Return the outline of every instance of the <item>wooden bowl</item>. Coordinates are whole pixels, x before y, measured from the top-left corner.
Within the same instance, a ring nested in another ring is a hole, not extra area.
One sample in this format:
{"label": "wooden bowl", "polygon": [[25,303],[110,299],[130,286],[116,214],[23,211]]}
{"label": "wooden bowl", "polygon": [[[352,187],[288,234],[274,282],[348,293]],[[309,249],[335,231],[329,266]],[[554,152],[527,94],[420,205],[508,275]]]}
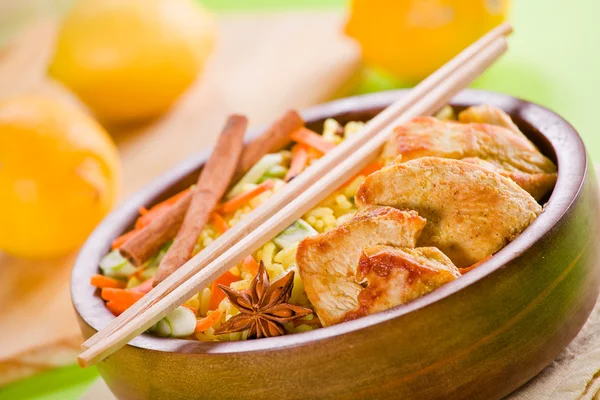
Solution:
{"label": "wooden bowl", "polygon": [[[585,147],[575,130],[558,115],[540,106],[504,95],[467,89],[453,100],[452,104],[460,109],[473,104],[489,103],[504,109],[539,148],[559,165],[558,181],[542,215],[515,240],[476,270],[411,303],[353,321],[305,333],[251,341],[208,343],[143,335],[98,365],[99,371],[114,394],[123,399],[182,399],[186,398],[229,399],[316,399],[320,398],[353,399],[395,398],[412,399],[500,399],[531,379],[556,357],[576,335],[586,320],[597,299],[600,279],[596,250],[599,233],[597,183]],[[89,282],[102,256],[109,250],[111,241],[133,223],[139,206],[148,206],[190,185],[207,156],[203,154],[183,163],[141,191],[108,217],[89,238],[78,258],[72,276],[72,297],[84,336],[89,337],[113,318]],[[395,91],[344,99],[317,106],[302,112],[309,126],[318,130],[326,117],[334,117],[341,121],[368,119],[406,92]]]}

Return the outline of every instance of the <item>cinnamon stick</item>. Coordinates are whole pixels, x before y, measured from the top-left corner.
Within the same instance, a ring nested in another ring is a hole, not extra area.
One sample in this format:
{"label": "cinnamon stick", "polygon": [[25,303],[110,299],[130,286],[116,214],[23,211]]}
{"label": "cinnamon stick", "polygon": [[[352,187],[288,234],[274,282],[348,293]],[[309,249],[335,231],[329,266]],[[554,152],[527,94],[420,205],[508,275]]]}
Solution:
{"label": "cinnamon stick", "polygon": [[147,260],[159,251],[164,244],[176,236],[181,226],[193,195],[193,190],[184,195],[169,209],[154,219],[145,227],[141,229],[133,236],[121,246],[119,250],[122,256],[128,260],[135,266],[140,266]]}
{"label": "cinnamon stick", "polygon": [[154,278],[154,287],[190,259],[194,248],[202,230],[208,221],[212,212],[215,208],[227,189],[236,170],[243,148],[243,140],[247,125],[247,118],[239,115],[232,115],[228,119],[213,151],[200,174],[196,187],[193,192],[187,212],[172,245],[162,259]]}
{"label": "cinnamon stick", "polygon": [[[175,205],[151,222],[120,247],[120,253],[134,265],[138,267],[159,251],[162,245],[175,237],[182,224],[193,193],[187,193]],[[239,161],[233,181],[237,181],[244,174],[266,154],[279,150],[287,146],[290,141],[289,137],[292,132],[304,125],[304,121],[296,111],[290,110],[275,122],[261,135],[245,146]]]}
{"label": "cinnamon stick", "polygon": [[262,134],[251,142],[247,144],[241,157],[233,179],[234,182],[238,180],[255,164],[266,154],[272,152],[280,150],[291,143],[290,134],[299,128],[304,126],[304,121],[300,115],[294,110],[290,110],[277,120]]}

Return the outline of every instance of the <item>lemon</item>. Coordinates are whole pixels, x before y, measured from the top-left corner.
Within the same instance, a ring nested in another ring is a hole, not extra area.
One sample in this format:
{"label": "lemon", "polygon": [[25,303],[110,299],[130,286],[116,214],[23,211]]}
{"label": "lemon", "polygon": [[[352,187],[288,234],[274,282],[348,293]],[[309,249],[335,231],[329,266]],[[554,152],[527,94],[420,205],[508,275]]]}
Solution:
{"label": "lemon", "polygon": [[510,0],[352,0],[349,18],[346,27],[347,34],[357,40],[361,46],[365,63],[393,74],[398,77],[409,80],[419,80],[430,74],[463,49],[495,26],[503,22],[507,16]]}
{"label": "lemon", "polygon": [[26,96],[0,102],[0,201],[0,249],[17,256],[28,258],[45,258],[63,255],[80,245],[98,223],[115,204],[120,183],[120,169],[117,151],[109,135],[95,121],[78,109],[41,96]]}
{"label": "lemon", "polygon": [[62,24],[49,73],[72,90],[102,119],[112,123],[125,123],[157,116],[167,110],[172,104],[197,77],[205,64],[213,45],[215,34],[215,26],[211,15],[191,0],[83,0],[76,3]]}

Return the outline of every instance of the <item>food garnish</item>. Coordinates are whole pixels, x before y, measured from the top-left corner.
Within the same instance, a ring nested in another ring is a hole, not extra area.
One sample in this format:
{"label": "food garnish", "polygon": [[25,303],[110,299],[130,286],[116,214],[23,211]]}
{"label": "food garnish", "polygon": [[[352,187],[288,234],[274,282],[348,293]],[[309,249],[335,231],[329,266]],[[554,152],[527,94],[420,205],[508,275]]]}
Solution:
{"label": "food garnish", "polygon": [[218,289],[220,285],[230,286],[234,282],[240,280],[240,278],[228,271],[213,282],[211,294],[208,307],[209,310],[216,310],[222,300],[226,297],[224,293]]}
{"label": "food garnish", "polygon": [[216,324],[220,319],[222,315],[221,311],[217,309],[218,310],[214,310],[211,314],[204,318],[197,321],[196,325],[195,332],[203,332],[207,330]]}
{"label": "food garnish", "polygon": [[302,219],[299,219],[296,221],[283,231],[274,238],[273,241],[276,245],[283,249],[287,248],[301,241],[306,237],[318,234],[318,232],[312,226]]}
{"label": "food garnish", "polygon": [[296,320],[312,313],[311,309],[287,303],[292,295],[294,271],[291,271],[282,278],[271,284],[262,260],[258,271],[251,284],[249,293],[236,291],[224,285],[219,285],[220,289],[225,293],[229,300],[241,313],[228,320],[215,331],[215,335],[239,332],[249,329],[248,338],[260,338],[278,336],[286,334],[283,324]]}
{"label": "food garnish", "polygon": [[288,182],[302,172],[308,163],[308,146],[300,143],[295,145],[292,149],[292,156],[289,170],[288,170],[284,180]]}
{"label": "food garnish", "polygon": [[154,279],[154,286],[160,283],[189,260],[202,230],[209,219],[218,202],[224,195],[234,174],[243,149],[243,141],[247,126],[247,118],[240,115],[232,115],[228,119],[215,147],[211,155],[202,170],[180,229],[171,246],[161,261]]}
{"label": "food garnish", "polygon": [[265,132],[249,143],[245,147],[239,162],[233,181],[237,182],[248,171],[265,155],[269,153],[276,152],[288,146],[291,142],[290,133],[305,125],[304,121],[300,115],[294,110],[289,110],[280,118],[273,123]]}
{"label": "food garnish", "polygon": [[254,198],[273,188],[274,184],[273,180],[269,180],[264,182],[250,190],[243,192],[239,194],[222,204],[218,207],[217,211],[224,214],[232,213],[250,201]]}
{"label": "food garnish", "polygon": [[326,153],[330,151],[335,148],[335,144],[327,141],[320,135],[313,131],[303,127],[291,133],[291,138],[296,142],[304,144],[313,148],[317,150],[322,153]]}
{"label": "food garnish", "polygon": [[175,237],[181,226],[192,197],[192,192],[190,190],[167,210],[159,215],[146,226],[140,229],[132,231],[134,235],[128,238],[119,248],[120,253],[131,262],[134,266],[140,266],[158,252],[161,247],[167,242]]}
{"label": "food garnish", "polygon": [[99,274],[92,276],[90,284],[97,288],[125,288],[126,284],[124,281],[112,278]]}
{"label": "food garnish", "polygon": [[[153,220],[149,225],[141,229],[135,234],[130,236],[126,242],[120,246],[120,253],[135,266],[139,266],[159,251],[164,244],[175,237],[180,228],[190,203],[192,193],[188,192],[166,211]],[[286,114],[276,121],[262,134],[245,146],[237,166],[235,174],[232,180],[237,182],[246,172],[267,154],[285,147],[291,142],[290,133],[304,125],[304,121],[296,111],[290,110]]]}

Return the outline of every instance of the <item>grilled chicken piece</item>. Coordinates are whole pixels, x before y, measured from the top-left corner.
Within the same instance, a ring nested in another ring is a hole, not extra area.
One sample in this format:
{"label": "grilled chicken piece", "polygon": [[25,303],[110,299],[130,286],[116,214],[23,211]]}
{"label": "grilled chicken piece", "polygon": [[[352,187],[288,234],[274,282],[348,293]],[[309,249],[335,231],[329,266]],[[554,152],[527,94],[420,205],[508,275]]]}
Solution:
{"label": "grilled chicken piece", "polygon": [[485,104],[472,106],[459,113],[458,117],[458,121],[462,123],[484,123],[503,127],[525,138],[525,136],[513,121],[509,115],[499,108]]}
{"label": "grilled chicken piece", "polygon": [[399,248],[387,246],[374,246],[364,250],[360,258],[356,280],[366,283],[366,287],[359,292],[358,297],[359,306],[357,310],[347,313],[343,320],[348,320],[381,311],[412,301],[461,276],[459,271],[447,256],[435,247],[407,248]]}
{"label": "grilled chicken piece", "polygon": [[[423,157],[432,156],[453,159],[478,158],[496,165],[495,172],[504,171],[503,175],[512,178],[511,173],[518,179],[517,183],[526,183],[525,188],[537,199],[541,198],[552,189],[556,180],[556,166],[546,157],[526,138],[500,126],[475,123],[466,124],[449,121],[443,121],[430,117],[420,117],[413,120],[409,123],[397,127],[384,148],[382,156],[387,165],[397,159],[400,163]],[[527,178],[527,174],[533,175]]]}
{"label": "grilled chicken piece", "polygon": [[323,325],[330,325],[341,321],[348,312],[358,309],[358,295],[363,288],[356,279],[357,266],[363,249],[377,245],[390,245],[400,247],[414,247],[418,237],[427,222],[414,211],[402,211],[389,207],[367,207],[345,223],[326,233],[308,237],[301,241],[297,249],[296,262],[309,299],[315,308]]}
{"label": "grilled chicken piece", "polygon": [[556,183],[557,175],[556,173],[540,173],[530,174],[518,171],[506,171],[500,166],[492,162],[486,161],[476,157],[465,158],[460,161],[468,162],[475,164],[506,177],[510,178],[521,187],[528,192],[538,201],[542,199]]}
{"label": "grilled chicken piece", "polygon": [[358,190],[356,197],[358,208],[373,205],[390,206],[407,210],[415,210],[428,221],[418,241],[418,246],[433,246],[438,248],[451,259],[457,267],[467,267],[491,254],[499,250],[521,233],[542,211],[541,206],[524,190],[511,180],[477,165],[461,161],[434,157],[426,157],[404,163],[387,167],[368,176]]}

